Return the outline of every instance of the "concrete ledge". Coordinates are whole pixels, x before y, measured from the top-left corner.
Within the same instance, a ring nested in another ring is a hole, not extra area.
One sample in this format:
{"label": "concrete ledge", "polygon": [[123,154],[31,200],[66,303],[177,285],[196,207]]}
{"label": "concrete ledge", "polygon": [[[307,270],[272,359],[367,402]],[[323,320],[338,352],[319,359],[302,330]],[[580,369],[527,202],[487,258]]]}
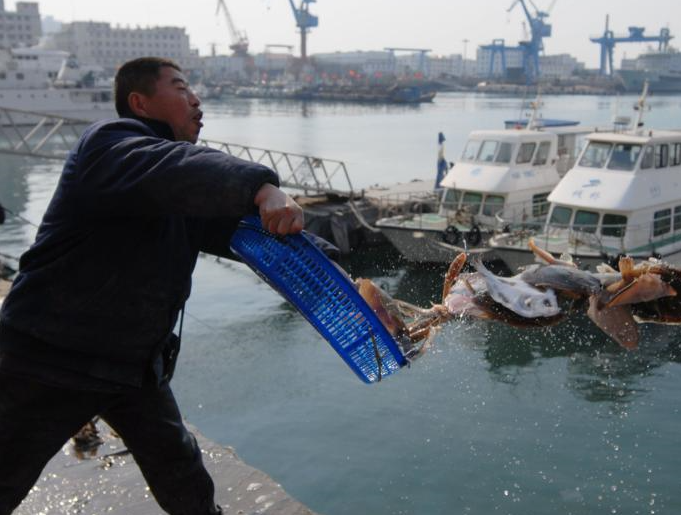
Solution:
{"label": "concrete ledge", "polygon": [[[15,515],[104,515],[159,515],[163,513],[153,498],[136,464],[119,439],[106,425],[100,422],[97,426],[105,443],[84,456],[74,448],[73,442],[69,441],[46,467],[40,479],[19,508],[15,511]],[[216,489],[216,500],[222,507],[225,515],[247,515],[260,514],[283,515],[316,515],[310,510],[289,496],[281,486],[264,473],[242,462],[232,448],[221,446],[203,437],[194,427],[188,426],[195,435],[204,454],[204,462],[215,483]]]}

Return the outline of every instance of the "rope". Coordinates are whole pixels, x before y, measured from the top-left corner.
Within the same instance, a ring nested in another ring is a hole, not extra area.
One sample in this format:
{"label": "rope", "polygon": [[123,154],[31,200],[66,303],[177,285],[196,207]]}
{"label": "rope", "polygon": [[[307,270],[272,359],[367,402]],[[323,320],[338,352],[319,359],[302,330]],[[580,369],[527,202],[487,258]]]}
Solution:
{"label": "rope", "polygon": [[368,230],[374,233],[380,233],[381,231],[380,229],[372,226],[368,223],[356,206],[353,200],[348,200],[348,204],[351,210],[360,224]]}
{"label": "rope", "polygon": [[27,219],[15,212],[3,206],[2,207],[5,212],[9,213],[11,216],[20,220],[27,224],[32,226],[36,228],[39,228],[39,226],[31,221]]}

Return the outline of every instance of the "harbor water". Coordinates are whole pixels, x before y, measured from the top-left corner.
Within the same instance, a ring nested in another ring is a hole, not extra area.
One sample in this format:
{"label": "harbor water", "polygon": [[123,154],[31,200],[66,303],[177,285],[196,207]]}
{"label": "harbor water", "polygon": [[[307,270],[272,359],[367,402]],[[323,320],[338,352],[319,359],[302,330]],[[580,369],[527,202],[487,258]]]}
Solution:
{"label": "harbor water", "polygon": [[[516,329],[490,322],[451,321],[436,337],[432,351],[409,367],[375,385],[364,385],[300,315],[243,265],[203,255],[199,262],[184,324],[183,347],[173,385],[184,415],[209,438],[235,448],[241,459],[271,475],[285,490],[315,511],[323,515],[547,514],[681,514],[681,327],[643,325],[639,351],[627,352],[608,340],[584,316],[550,329]],[[520,99],[470,94],[439,94],[432,104],[413,106],[361,105],[237,99],[205,104],[205,138],[345,160],[355,188],[435,177],[437,132],[445,133],[447,159],[456,161],[470,130],[502,128],[503,121],[525,115]],[[445,267],[408,266],[388,247],[359,250],[341,264],[355,277],[370,277],[394,296],[426,307],[438,300]],[[0,156],[0,203],[30,221],[39,222],[59,176],[60,164]],[[609,125],[615,114],[631,115],[636,97],[545,97],[543,112],[546,117],[576,119],[584,125]],[[651,111],[644,116],[648,128],[681,128],[681,96],[650,97]],[[36,229],[15,216],[0,228],[0,253],[17,256],[26,249]]]}

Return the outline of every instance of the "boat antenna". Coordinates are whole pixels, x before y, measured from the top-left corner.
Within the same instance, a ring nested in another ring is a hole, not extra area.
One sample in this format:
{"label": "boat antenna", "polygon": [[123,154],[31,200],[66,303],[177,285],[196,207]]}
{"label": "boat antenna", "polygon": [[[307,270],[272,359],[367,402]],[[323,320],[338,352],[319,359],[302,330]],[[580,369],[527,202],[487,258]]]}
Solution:
{"label": "boat antenna", "polygon": [[649,85],[649,81],[645,80],[643,87],[643,90],[639,99],[634,108],[638,113],[636,119],[635,124],[632,128],[633,131],[640,133],[642,132],[643,124],[643,113],[645,109]]}

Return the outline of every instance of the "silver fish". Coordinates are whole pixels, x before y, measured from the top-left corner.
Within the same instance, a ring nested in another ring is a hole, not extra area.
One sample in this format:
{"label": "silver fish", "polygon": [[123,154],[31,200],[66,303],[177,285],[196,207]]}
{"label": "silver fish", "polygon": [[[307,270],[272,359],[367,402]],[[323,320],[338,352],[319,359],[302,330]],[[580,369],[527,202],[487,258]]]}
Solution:
{"label": "silver fish", "polygon": [[563,290],[586,296],[600,292],[602,288],[601,283],[598,279],[588,272],[573,267],[558,265],[551,265],[543,266],[535,265],[528,268],[518,276],[522,280],[533,286],[553,288],[559,290]]}
{"label": "silver fish", "polygon": [[517,276],[509,278],[498,277],[488,270],[482,263],[480,259],[475,259],[471,262],[478,272],[484,277],[490,296],[497,302],[521,316],[526,318],[547,317],[555,316],[560,313],[555,292],[550,289],[542,291],[528,284]]}

